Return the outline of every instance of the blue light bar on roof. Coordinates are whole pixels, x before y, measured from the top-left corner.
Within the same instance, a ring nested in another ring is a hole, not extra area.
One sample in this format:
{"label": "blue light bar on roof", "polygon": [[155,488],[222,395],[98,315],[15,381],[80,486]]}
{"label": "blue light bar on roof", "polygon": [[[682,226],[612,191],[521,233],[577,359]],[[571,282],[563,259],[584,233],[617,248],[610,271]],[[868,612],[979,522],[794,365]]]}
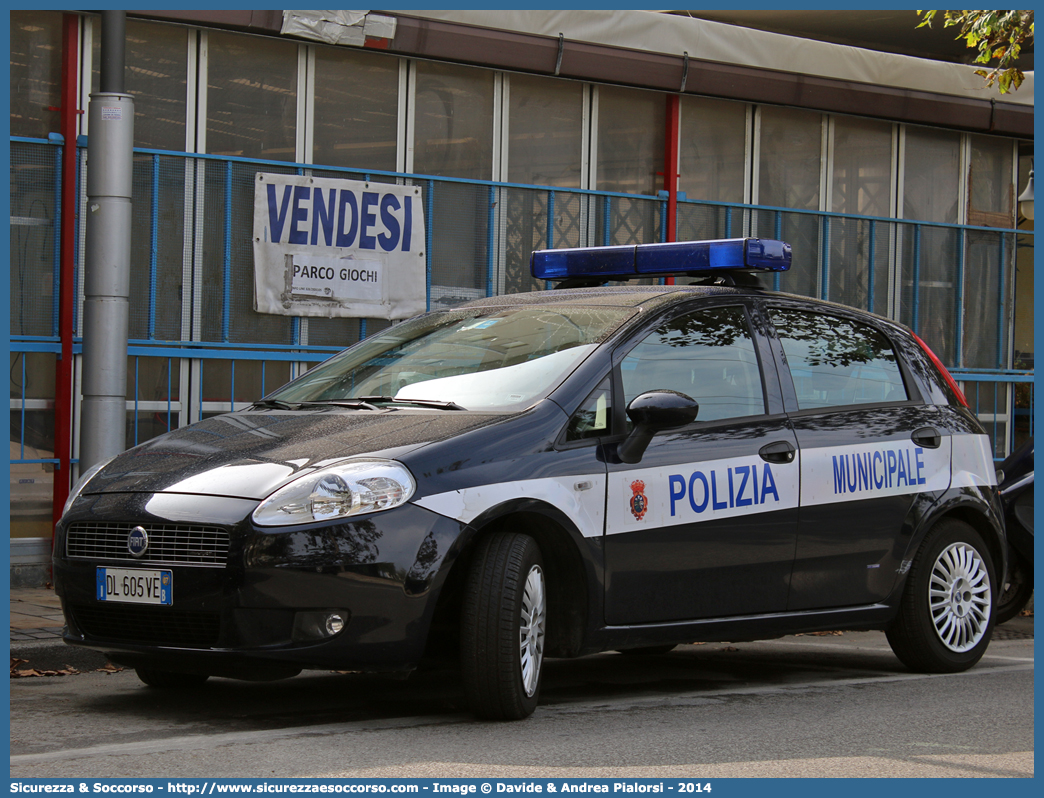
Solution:
{"label": "blue light bar on roof", "polygon": [[694,275],[730,270],[743,271],[787,271],[791,266],[791,248],[789,244],[776,240],[752,238],[730,239],[622,246],[545,250],[532,252],[531,273],[536,279],[553,280],[590,277],[605,280],[623,280],[635,277],[666,276],[680,273]]}

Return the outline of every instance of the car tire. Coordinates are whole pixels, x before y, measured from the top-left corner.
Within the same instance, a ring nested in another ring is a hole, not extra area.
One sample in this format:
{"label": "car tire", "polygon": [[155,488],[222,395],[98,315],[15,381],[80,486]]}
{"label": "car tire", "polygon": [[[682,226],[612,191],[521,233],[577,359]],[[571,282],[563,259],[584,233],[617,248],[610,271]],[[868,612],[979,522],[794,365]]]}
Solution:
{"label": "car tire", "polygon": [[886,634],[894,653],[908,667],[915,672],[952,673],[966,670],[979,661],[989,644],[994,622],[996,580],[991,556],[981,536],[969,525],[956,519],[943,519],[932,528],[914,559],[905,585],[897,618]]}
{"label": "car tire", "polygon": [[502,720],[521,719],[531,715],[538,703],[545,639],[547,596],[544,568],[539,547],[533,538],[522,533],[498,532],[481,539],[471,561],[461,614],[461,665],[465,693],[472,711],[481,718]]}
{"label": "car tire", "polygon": [[995,613],[995,625],[1002,624],[1017,616],[1028,602],[1034,590],[1032,564],[1027,563],[1020,554],[1009,548],[1009,572],[1000,592]]}
{"label": "car tire", "polygon": [[152,688],[163,689],[189,689],[201,686],[210,677],[206,674],[174,672],[150,668],[135,668],[138,677],[144,684]]}

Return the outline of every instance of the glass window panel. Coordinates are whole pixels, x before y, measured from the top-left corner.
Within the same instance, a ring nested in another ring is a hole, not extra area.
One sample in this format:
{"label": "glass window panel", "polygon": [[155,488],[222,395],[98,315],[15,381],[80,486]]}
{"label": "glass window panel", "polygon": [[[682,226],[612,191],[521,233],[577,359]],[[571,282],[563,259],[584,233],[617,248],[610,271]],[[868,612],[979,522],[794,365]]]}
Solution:
{"label": "glass window panel", "polygon": [[45,139],[50,132],[60,132],[60,106],[62,39],[62,13],[38,10],[28,11],[10,11],[10,79],[10,135]]}
{"label": "glass window panel", "polygon": [[758,204],[798,209],[818,210],[820,202],[820,172],[822,160],[822,115],[813,112],[787,108],[761,107],[759,182]]}
{"label": "glass window panel", "polygon": [[[204,202],[202,274],[203,284],[202,296],[195,296],[193,303],[201,318],[202,340],[211,342],[229,340],[234,342],[289,344],[294,342],[294,318],[287,316],[258,313],[254,308],[253,254],[251,237],[240,232],[252,230],[253,198],[257,170],[288,173],[292,166],[261,166],[251,163],[229,162],[231,175],[226,172],[226,163],[207,163],[205,171],[201,170]],[[226,245],[228,260],[228,270],[226,279]]]}
{"label": "glass window panel", "polygon": [[45,145],[11,142],[10,153],[9,304],[10,335],[57,335],[57,294],[58,250],[56,246],[56,208],[60,163],[55,149]]}
{"label": "glass window panel", "polygon": [[[10,358],[10,421],[11,425],[10,460],[37,460],[54,458],[54,437],[55,355],[44,353],[11,353]],[[11,483],[10,508],[10,537],[49,537],[53,531],[52,512],[52,491],[54,467],[53,463],[11,463],[10,468]]]}
{"label": "glass window panel", "polygon": [[957,269],[960,241],[956,229],[927,226],[902,225],[898,231],[901,238],[901,321],[914,329],[946,365],[956,365]]}
{"label": "glass window panel", "polygon": [[186,143],[187,29],[175,26],[153,24],[128,19],[126,25],[126,56],[125,89],[134,95],[135,116],[134,127],[134,144],[139,147],[183,151]]}
{"label": "glass window panel", "polygon": [[965,297],[963,328],[963,366],[971,368],[1008,368],[1008,320],[1011,310],[1008,304],[1015,270],[1014,247],[1016,240],[1014,235],[971,230],[966,234]]}
{"label": "glass window panel", "polygon": [[287,383],[291,379],[290,361],[283,361],[204,359],[202,363],[203,402],[225,404],[224,412],[229,412],[232,400],[238,403],[255,401]]}
{"label": "glass window panel", "polygon": [[180,397],[180,359],[160,357],[131,356],[127,360],[127,374],[126,397],[127,401],[150,402],[178,402]]}
{"label": "glass window panel", "polygon": [[773,275],[767,279],[773,282],[778,274],[780,291],[809,296],[819,296],[821,273],[819,255],[822,238],[822,220],[817,214],[754,209],[751,213],[753,235],[782,240],[792,245],[793,257],[790,269]]}
{"label": "glass window panel", "polygon": [[[820,173],[822,161],[822,114],[787,108],[761,107],[760,142],[758,194],[757,202],[761,205],[801,209],[818,210],[820,206]],[[814,296],[819,294],[819,248],[822,237],[820,219],[814,215],[774,212],[759,212],[754,215],[756,235],[778,237],[793,245],[794,261],[790,271],[780,275],[780,288],[785,291]]]}
{"label": "glass window panel", "polygon": [[180,340],[182,332],[184,247],[186,162],[183,157],[136,153],[133,162],[133,189],[132,204],[130,307],[128,335],[131,339]]}
{"label": "glass window panel", "polygon": [[804,409],[881,402],[906,401],[907,396],[895,354],[889,341],[884,335],[871,327],[841,318],[793,310],[771,309],[770,315],[783,347],[796,392],[799,408]]}
{"label": "glass window panel", "polygon": [[129,404],[127,412],[126,445],[130,447],[151,439],[178,427],[180,419],[180,396],[181,358],[129,356],[127,362],[127,375],[126,398]]}
{"label": "glass window panel", "polygon": [[595,216],[595,234],[593,243],[600,245],[623,245],[661,242],[661,211],[665,204],[658,199],[645,196],[635,195],[630,197],[605,197],[591,203],[591,210]]}
{"label": "glass window panel", "polygon": [[[892,171],[892,124],[848,117],[836,117],[833,126],[833,157],[831,210],[837,213],[884,217],[892,215],[893,176]],[[829,299],[846,305],[879,311],[887,309],[888,283],[889,227],[884,223],[871,224],[867,221],[852,219],[832,219],[830,223]],[[869,297],[870,269],[874,270],[874,297]]]}
{"label": "glass window panel", "polygon": [[492,231],[489,225],[489,208],[493,198],[489,186],[452,182],[434,181],[430,191],[431,214],[429,223],[434,231],[431,247],[431,276],[430,304],[432,310],[444,308],[487,295],[492,287],[489,267],[491,255]]}
{"label": "glass window panel", "polygon": [[396,171],[397,144],[399,60],[393,57],[332,47],[317,47],[315,59],[315,95],[313,149],[313,162],[317,164],[387,171]]}
{"label": "glass window panel", "polygon": [[679,190],[684,191],[689,199],[742,203],[744,199],[744,177],[746,157],[746,105],[741,103],[685,96],[680,101],[681,124],[679,161],[680,169]]}
{"label": "glass window panel", "polygon": [[654,195],[663,187],[664,149],[666,102],[663,93],[616,87],[602,86],[598,89],[597,190],[637,194]]}
{"label": "glass window panel", "polygon": [[891,215],[891,205],[893,178],[892,171],[892,124],[848,117],[835,117],[834,122],[832,192],[832,212],[886,217]]}
{"label": "glass window panel", "polygon": [[297,44],[273,39],[210,31],[208,37],[207,153],[264,159],[293,161],[295,157],[297,102]]}
{"label": "glass window panel", "polygon": [[[10,538],[27,538],[31,537],[50,538],[54,529],[52,514],[54,463],[10,463],[11,486],[10,499]],[[54,456],[50,452],[29,448],[24,451],[25,459],[50,459]],[[12,441],[11,450],[11,460],[20,459],[21,449]],[[31,411],[30,416],[52,415],[51,411]]]}
{"label": "glass window panel", "polygon": [[894,228],[891,223],[854,218],[832,218],[825,222],[829,227],[828,237],[830,249],[828,300],[882,314],[887,313],[891,279],[889,264]]}
{"label": "glass window panel", "polygon": [[[360,330],[360,323],[364,320],[353,318],[336,318],[322,319],[314,317],[307,319],[307,344],[318,346],[331,346],[348,347],[361,339]],[[370,326],[378,320],[366,320],[367,332],[371,332]]]}
{"label": "glass window panel", "polygon": [[[157,24],[128,19],[126,23],[126,49],[125,90],[133,95],[135,112],[134,129],[134,145],[138,147],[182,151],[186,150],[187,66],[188,29],[177,26]],[[93,26],[92,92],[100,91],[101,39],[101,21],[93,16],[87,23]]]}
{"label": "glass window panel", "polygon": [[[1029,420],[1032,383],[1016,383],[968,381],[960,383],[973,414],[977,417],[992,441],[993,455],[998,461],[1005,458],[1019,445],[1029,438]],[[1011,446],[1009,449],[1009,428],[1013,422],[1016,426],[1011,432]],[[1010,415],[1014,398],[1015,419]],[[1015,388],[1015,397],[1012,396],[1011,388]]]}
{"label": "glass window panel", "polygon": [[[1014,367],[1020,369],[1032,369],[1034,362],[1034,237],[1031,233],[1027,235],[1019,234],[1016,239],[1016,259],[1014,323]],[[1019,156],[1019,186],[1020,194],[1027,184],[1031,161],[1031,157]],[[1020,216],[1019,230],[1033,231],[1034,222]]]}
{"label": "glass window panel", "polygon": [[[10,353],[10,460],[37,460],[54,458],[54,409],[56,356],[48,353],[14,353]],[[10,537],[49,537],[53,531],[52,514],[52,492],[54,465],[50,463],[12,463],[10,467],[11,485]]]}
{"label": "glass window panel", "polygon": [[743,310],[736,308],[720,308],[683,315],[671,319],[634,347],[620,365],[625,406],[642,393],[654,390],[671,390],[685,394],[699,403],[698,421],[709,421],[765,413],[765,408],[759,364]]}
{"label": "glass window panel", "polygon": [[[956,230],[903,224],[899,229],[902,247],[902,296],[900,320],[910,325],[946,364],[956,365],[957,266],[960,242]],[[903,201],[902,216],[907,219],[947,223],[958,223],[960,185],[960,157],[961,137],[959,133],[909,126],[905,133]]]}
{"label": "glass window panel", "polygon": [[960,133],[913,127],[907,127],[905,137],[903,204],[902,218],[924,221],[958,223],[958,203],[960,191]]}
{"label": "glass window panel", "polygon": [[581,188],[581,173],[583,124],[583,85],[578,82],[523,75],[510,75],[508,182],[572,188]]}
{"label": "glass window panel", "polygon": [[1015,187],[1013,181],[1013,167],[1014,149],[1012,140],[983,136],[971,136],[971,166],[969,180],[970,206],[968,212],[968,222],[975,226],[1014,227]]}
{"label": "glass window panel", "polygon": [[490,180],[492,176],[494,71],[430,62],[415,62],[416,76],[415,101],[416,115],[414,131],[414,160],[413,169],[414,173],[470,179]]}
{"label": "glass window panel", "polygon": [[[29,353],[11,352],[10,357],[10,397],[12,401],[29,400],[47,400],[50,404],[55,398],[55,355],[47,353]],[[32,445],[39,446],[45,441],[50,446],[53,439],[53,429],[49,426],[38,436],[27,429],[27,440],[32,437]]]}

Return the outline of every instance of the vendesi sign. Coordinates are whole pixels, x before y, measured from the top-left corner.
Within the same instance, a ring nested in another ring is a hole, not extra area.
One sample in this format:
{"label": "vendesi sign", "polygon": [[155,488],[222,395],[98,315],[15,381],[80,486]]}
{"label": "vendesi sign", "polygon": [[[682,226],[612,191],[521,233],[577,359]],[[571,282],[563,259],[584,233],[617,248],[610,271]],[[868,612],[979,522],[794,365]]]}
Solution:
{"label": "vendesi sign", "polygon": [[253,243],[255,274],[255,310],[262,313],[299,316],[401,319],[426,311],[425,244],[422,197],[420,187],[303,176],[257,173],[255,185]]}

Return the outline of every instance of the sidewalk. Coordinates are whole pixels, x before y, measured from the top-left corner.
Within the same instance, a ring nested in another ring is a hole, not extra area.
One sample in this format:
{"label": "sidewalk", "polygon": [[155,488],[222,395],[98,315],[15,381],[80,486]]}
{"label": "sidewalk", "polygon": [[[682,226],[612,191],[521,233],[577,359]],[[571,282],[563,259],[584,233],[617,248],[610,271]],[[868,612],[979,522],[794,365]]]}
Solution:
{"label": "sidewalk", "polygon": [[107,658],[99,652],[67,645],[61,639],[64,622],[59,600],[52,588],[12,588],[10,594],[10,628],[12,668],[33,669],[40,671],[61,671],[71,669],[78,671],[95,670],[107,666]]}
{"label": "sidewalk", "polygon": [[64,621],[59,600],[51,588],[11,588],[10,627],[12,644],[23,641],[60,638]]}

